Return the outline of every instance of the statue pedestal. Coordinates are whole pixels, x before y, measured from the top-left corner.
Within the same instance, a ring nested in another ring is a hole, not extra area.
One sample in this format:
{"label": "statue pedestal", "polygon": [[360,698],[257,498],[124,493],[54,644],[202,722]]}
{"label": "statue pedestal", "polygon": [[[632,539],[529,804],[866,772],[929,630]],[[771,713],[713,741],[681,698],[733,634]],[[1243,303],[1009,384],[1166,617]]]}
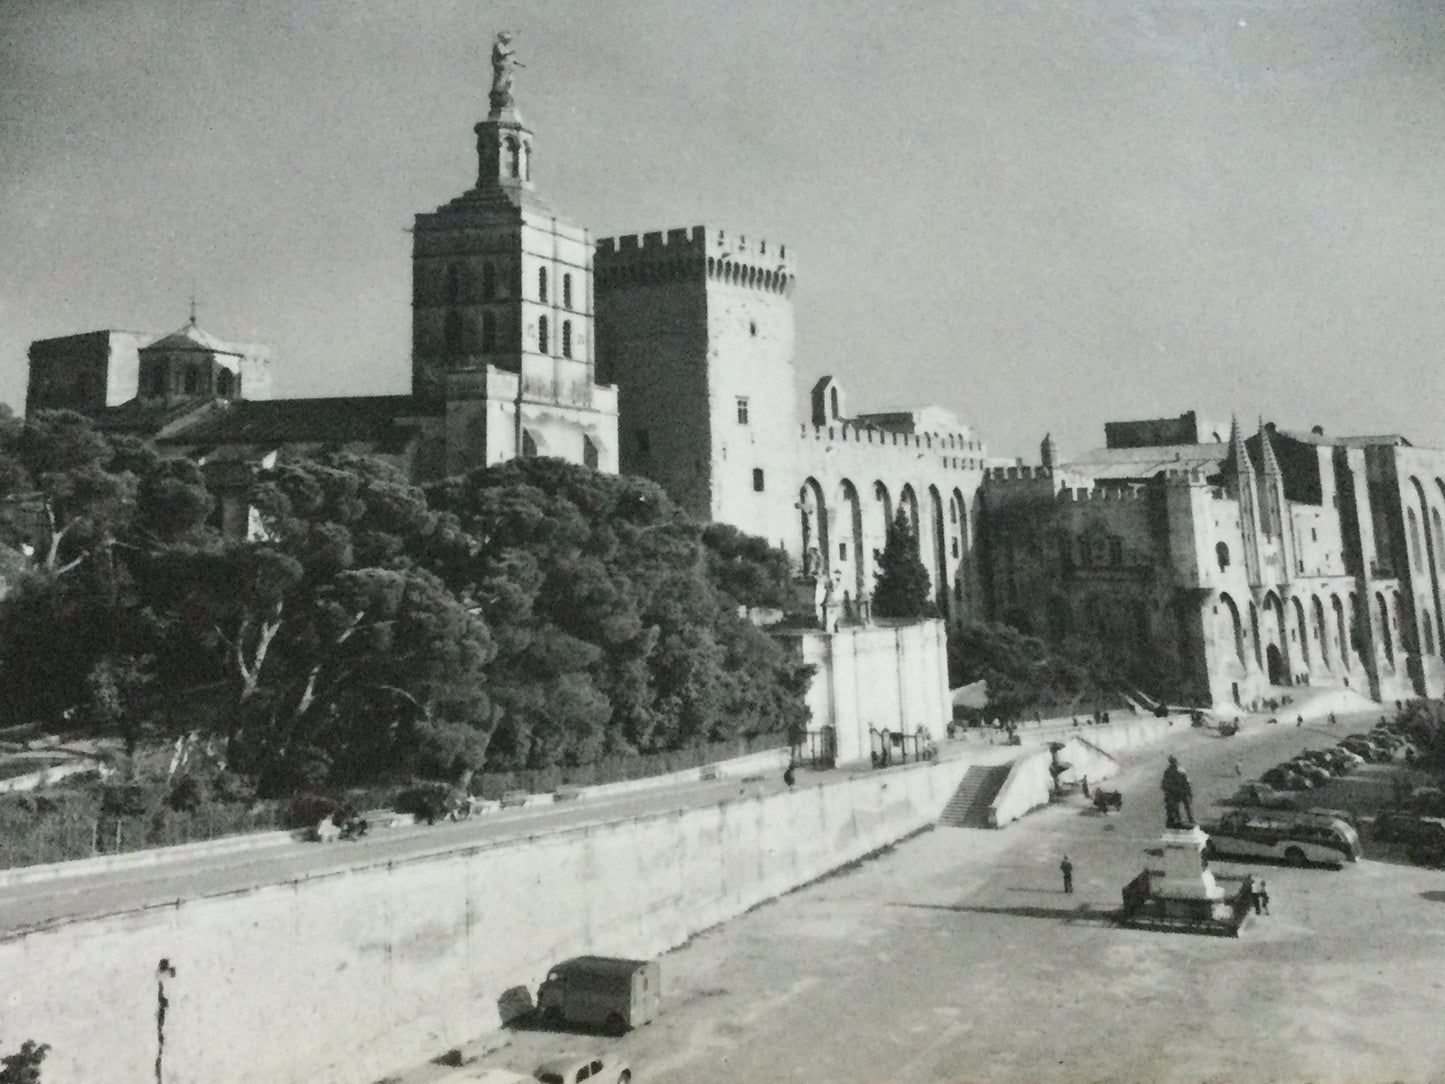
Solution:
{"label": "statue pedestal", "polygon": [[1148,868],[1151,896],[1166,901],[1223,901],[1225,894],[1208,868],[1202,853],[1209,838],[1197,825],[1186,829],[1166,829],[1161,840],[1161,847],[1150,851],[1151,861]]}

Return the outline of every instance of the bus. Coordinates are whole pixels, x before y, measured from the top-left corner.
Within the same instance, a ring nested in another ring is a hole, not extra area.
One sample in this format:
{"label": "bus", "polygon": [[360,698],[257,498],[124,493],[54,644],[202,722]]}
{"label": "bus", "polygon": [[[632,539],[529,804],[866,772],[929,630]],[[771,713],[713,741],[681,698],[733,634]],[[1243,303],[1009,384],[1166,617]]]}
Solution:
{"label": "bus", "polygon": [[1228,812],[1215,825],[1203,827],[1209,837],[1203,854],[1207,858],[1228,856],[1246,858],[1265,858],[1300,866],[1315,864],[1341,869],[1345,863],[1358,861],[1362,854],[1358,833],[1351,825],[1335,817],[1287,810],[1241,809]]}

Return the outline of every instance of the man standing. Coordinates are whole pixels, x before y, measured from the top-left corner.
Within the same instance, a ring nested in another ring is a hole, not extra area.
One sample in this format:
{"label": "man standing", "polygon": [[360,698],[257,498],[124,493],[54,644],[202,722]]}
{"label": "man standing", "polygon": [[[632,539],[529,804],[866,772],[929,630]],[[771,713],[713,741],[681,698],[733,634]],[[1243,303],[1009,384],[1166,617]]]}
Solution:
{"label": "man standing", "polygon": [[1062,860],[1059,867],[1061,871],[1063,880],[1063,889],[1065,894],[1073,894],[1073,866],[1066,854]]}
{"label": "man standing", "polygon": [[1266,881],[1262,878],[1258,883],[1254,893],[1255,907],[1256,913],[1269,914],[1269,898]]}

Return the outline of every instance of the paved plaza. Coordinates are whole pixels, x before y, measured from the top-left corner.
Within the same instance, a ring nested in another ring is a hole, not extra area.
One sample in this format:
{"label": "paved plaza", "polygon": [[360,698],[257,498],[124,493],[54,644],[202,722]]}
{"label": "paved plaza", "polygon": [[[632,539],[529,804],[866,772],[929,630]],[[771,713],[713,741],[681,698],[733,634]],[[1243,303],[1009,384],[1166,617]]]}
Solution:
{"label": "paved plaza", "polygon": [[[1164,825],[1158,783],[1167,752],[1176,752],[1195,785],[1197,815],[1206,819],[1239,782],[1303,748],[1324,746],[1374,721],[1372,717],[1269,727],[1251,717],[1237,739],[1186,728],[1157,748],[1136,753],[1115,782],[1126,795],[1122,814],[1102,816],[1077,795],[998,832],[938,828],[871,860],[758,909],[664,957],[665,1004],[660,1020],[622,1039],[518,1030],[478,1063],[526,1070],[559,1050],[617,1046],[642,1079],[690,1084],[775,1081],[1377,1081],[1445,1079],[1445,1033],[1438,1024],[1445,967],[1445,872],[1373,858],[1339,872],[1219,862],[1220,869],[1248,868],[1268,879],[1273,914],[1250,922],[1240,940],[1121,930],[1107,917]],[[1064,896],[1058,866],[1064,852],[1074,863],[1075,894]],[[405,1078],[419,1083],[443,1072],[428,1066]],[[1371,782],[1352,782],[1356,799]]]}

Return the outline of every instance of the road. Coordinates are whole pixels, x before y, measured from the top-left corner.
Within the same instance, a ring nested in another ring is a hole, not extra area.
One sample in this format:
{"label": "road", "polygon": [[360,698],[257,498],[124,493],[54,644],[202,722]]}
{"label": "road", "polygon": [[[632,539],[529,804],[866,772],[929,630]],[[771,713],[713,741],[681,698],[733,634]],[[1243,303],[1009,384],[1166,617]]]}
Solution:
{"label": "road", "polygon": [[[1304,748],[1328,745],[1369,721],[1266,727],[1254,718],[1235,739],[1185,729],[1166,745],[1137,754],[1114,783],[1126,796],[1120,815],[1100,816],[1075,796],[998,832],[938,828],[871,861],[775,901],[690,942],[663,958],[665,1009],[658,1021],[621,1039],[518,1030],[476,1064],[526,1070],[564,1049],[613,1048],[633,1063],[639,1080],[685,1084],[780,1081],[1368,1081],[1441,1079],[1445,1040],[1437,1015],[1445,973],[1445,873],[1370,860],[1338,872],[1216,862],[1216,870],[1251,869],[1269,879],[1273,915],[1252,922],[1239,940],[1118,929],[1107,917],[1163,827],[1158,779],[1170,750],[1190,774],[1201,820],[1245,778]],[[1076,894],[1063,895],[1057,863],[1066,852],[1075,865]],[[422,1084],[442,1071],[420,1066],[405,1084]]]}
{"label": "road", "polygon": [[331,874],[373,863],[379,864],[662,811],[712,804],[784,785],[779,778],[756,782],[722,779],[531,808],[502,810],[464,821],[374,831],[359,841],[326,844],[290,842],[176,860],[164,857],[159,863],[8,885],[0,875],[0,936],[19,930],[136,909],[172,904],[177,901]]}

